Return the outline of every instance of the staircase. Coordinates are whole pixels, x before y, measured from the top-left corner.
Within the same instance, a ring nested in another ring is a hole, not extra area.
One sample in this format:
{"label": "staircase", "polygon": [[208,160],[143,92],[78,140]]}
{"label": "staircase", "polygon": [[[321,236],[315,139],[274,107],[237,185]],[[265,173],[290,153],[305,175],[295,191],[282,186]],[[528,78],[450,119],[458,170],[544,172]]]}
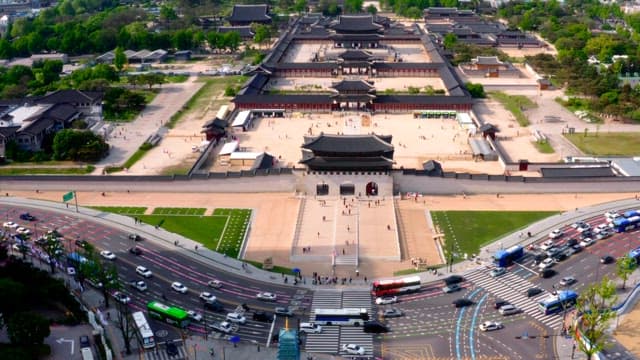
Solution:
{"label": "staircase", "polygon": [[339,266],[342,265],[352,266],[356,267],[358,263],[357,259],[357,255],[343,255],[339,254],[341,255],[337,255],[335,260],[335,264]]}

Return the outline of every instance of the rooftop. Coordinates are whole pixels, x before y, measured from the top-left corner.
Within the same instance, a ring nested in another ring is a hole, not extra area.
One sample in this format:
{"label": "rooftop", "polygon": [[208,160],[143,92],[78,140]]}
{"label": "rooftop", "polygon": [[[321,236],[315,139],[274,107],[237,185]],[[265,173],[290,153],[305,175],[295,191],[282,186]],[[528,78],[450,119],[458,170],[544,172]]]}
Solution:
{"label": "rooftop", "polygon": [[231,22],[262,22],[269,21],[272,19],[268,14],[268,5],[264,4],[258,4],[256,5],[234,5],[231,16],[227,19]]}

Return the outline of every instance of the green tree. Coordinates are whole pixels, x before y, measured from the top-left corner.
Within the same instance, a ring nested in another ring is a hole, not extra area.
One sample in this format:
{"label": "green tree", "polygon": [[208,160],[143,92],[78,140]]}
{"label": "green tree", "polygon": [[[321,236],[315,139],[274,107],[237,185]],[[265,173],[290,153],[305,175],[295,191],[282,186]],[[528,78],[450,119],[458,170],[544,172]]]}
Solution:
{"label": "green tree", "polygon": [[624,290],[626,286],[626,282],[631,274],[637,269],[638,265],[637,261],[633,258],[627,254],[617,259],[616,264],[616,274],[623,280],[622,289]]}
{"label": "green tree", "polygon": [[233,52],[236,52],[241,42],[241,38],[239,33],[235,31],[230,31],[232,32],[228,32],[223,35],[223,40],[224,48],[229,50]]}
{"label": "green tree", "polygon": [[482,85],[483,84],[475,83],[466,83],[465,85],[467,89],[473,98],[485,98],[486,96],[484,89]]}
{"label": "green tree", "polygon": [[42,245],[43,250],[48,256],[51,274],[55,273],[55,266],[57,261],[63,256],[64,252],[63,253],[64,247],[59,239],[52,233],[48,233],[44,235],[44,242]]}
{"label": "green tree", "polygon": [[[591,359],[593,355],[605,348],[607,344],[607,329],[609,328],[611,320],[615,317],[615,313],[611,308],[617,300],[616,289],[615,283],[605,276],[600,283],[595,283],[590,285],[584,289],[578,298],[576,308],[581,317],[577,323],[578,331],[572,331],[571,334],[575,339],[580,351],[586,355],[587,359]],[[580,338],[584,338],[585,342]]]}
{"label": "green tree", "polygon": [[347,13],[357,13],[362,12],[363,6],[363,0],[346,0],[344,1],[345,11]]}
{"label": "green tree", "polygon": [[127,58],[122,47],[116,47],[114,54],[114,63],[115,67],[118,72],[122,72],[127,62]]}
{"label": "green tree", "polygon": [[70,129],[64,129],[56,133],[53,142],[53,157],[57,160],[68,160],[94,162],[103,158],[108,152],[108,146],[102,138],[94,134],[90,131],[81,131]]}
{"label": "green tree", "polygon": [[30,312],[19,312],[10,316],[7,325],[7,332],[11,342],[13,344],[24,346],[37,345],[43,344],[45,338],[50,335],[49,321],[47,319],[36,313]]}
{"label": "green tree", "polygon": [[176,12],[174,8],[167,5],[163,5],[160,10],[160,17],[162,21],[173,21],[178,19],[177,13]]}
{"label": "green tree", "polygon": [[13,48],[10,42],[6,39],[0,39],[0,58],[5,59],[9,59],[13,57]]}
{"label": "green tree", "polygon": [[366,12],[372,15],[376,15],[378,11],[378,8],[373,4],[367,5]]}
{"label": "green tree", "polygon": [[0,298],[0,313],[7,314],[14,313],[23,308],[23,306],[25,299],[25,288],[23,284],[8,278],[0,278],[0,293],[3,294]]}
{"label": "green tree", "polygon": [[112,263],[103,262],[102,260],[96,252],[93,246],[89,245],[84,247],[84,256],[89,260],[81,265],[79,270],[82,274],[83,278],[91,280],[100,285],[100,289],[102,293],[106,307],[108,308],[110,295],[112,291],[121,289],[121,286],[115,265]]}
{"label": "green tree", "polygon": [[294,4],[294,10],[299,13],[307,12],[308,4],[307,0],[296,0]]}
{"label": "green tree", "polygon": [[254,36],[254,42],[260,45],[264,44],[264,43],[269,41],[272,35],[271,33],[271,29],[268,25],[260,24],[256,24],[253,26]]}
{"label": "green tree", "polygon": [[452,33],[447,33],[449,34],[446,34],[443,40],[443,44],[445,49],[450,50],[454,48],[458,41],[458,39],[456,35]]}

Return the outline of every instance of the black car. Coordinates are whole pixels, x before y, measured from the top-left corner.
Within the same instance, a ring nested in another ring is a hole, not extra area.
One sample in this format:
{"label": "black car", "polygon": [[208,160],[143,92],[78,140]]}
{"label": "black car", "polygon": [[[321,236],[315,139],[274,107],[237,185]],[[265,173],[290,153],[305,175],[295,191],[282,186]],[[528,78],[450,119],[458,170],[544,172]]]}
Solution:
{"label": "black car", "polygon": [[532,297],[537,295],[543,292],[543,290],[539,288],[535,288],[529,288],[526,292],[527,297]]}
{"label": "black car", "polygon": [[34,221],[37,219],[34,216],[27,212],[25,213],[23,213],[19,216],[21,220],[30,221]]}
{"label": "black car", "polygon": [[368,321],[364,323],[363,329],[365,333],[385,333],[389,331],[388,327],[382,323],[377,321]]}
{"label": "black car", "polygon": [[573,249],[574,253],[578,253],[582,251],[583,249],[583,247],[581,245],[577,244],[575,245],[573,245],[572,248]]}
{"label": "black car", "polygon": [[204,305],[205,308],[216,312],[224,312],[224,306],[220,303],[216,301],[216,302],[211,303],[209,302],[205,302]]}
{"label": "black car", "polygon": [[90,348],[91,346],[90,341],[88,336],[84,335],[81,335],[79,339],[80,344],[80,348]]}
{"label": "black car", "polygon": [[262,311],[255,311],[252,316],[252,319],[256,321],[264,322],[268,322],[271,321],[272,317],[267,314],[266,312]]}
{"label": "black car", "polygon": [[574,247],[573,246],[578,244],[579,243],[577,239],[573,238],[569,238],[571,239],[567,240],[566,245],[570,247]]}
{"label": "black car", "polygon": [[536,253],[534,257],[534,265],[537,265],[547,257],[548,256],[544,253]]}
{"label": "black car", "polygon": [[86,240],[76,240],[75,243],[77,246],[83,248],[83,249],[87,247],[88,243]]}
{"label": "black car", "polygon": [[615,262],[615,258],[613,256],[607,255],[600,258],[600,262],[603,264],[610,264],[614,262]]}
{"label": "black car", "polygon": [[539,272],[539,277],[544,278],[548,278],[552,277],[558,273],[554,270],[552,269],[545,269]]}
{"label": "black car", "polygon": [[504,306],[511,304],[507,301],[503,300],[497,300],[494,304],[494,309],[499,309]]}
{"label": "black car", "polygon": [[129,249],[129,252],[134,255],[138,256],[142,254],[142,250],[140,248],[136,247],[133,247]]}
{"label": "black car", "polygon": [[568,258],[570,256],[565,252],[567,251],[563,251],[563,252],[556,253],[553,257],[553,259],[557,262],[562,261]]}
{"label": "black car", "polygon": [[450,285],[457,284],[464,281],[464,279],[462,276],[458,275],[452,275],[442,280],[446,285]]}
{"label": "black car", "polygon": [[582,239],[589,238],[593,238],[594,236],[593,232],[590,230],[586,230],[580,234],[581,238]]}
{"label": "black car", "polygon": [[167,342],[166,345],[166,352],[169,357],[178,356],[179,354],[178,349],[176,344],[172,342]]}
{"label": "black car", "polygon": [[140,235],[133,233],[129,235],[129,239],[135,241],[142,241],[143,239]]}
{"label": "black car", "polygon": [[456,308],[460,308],[472,305],[474,304],[474,302],[468,299],[464,298],[460,298],[452,302],[452,303]]}

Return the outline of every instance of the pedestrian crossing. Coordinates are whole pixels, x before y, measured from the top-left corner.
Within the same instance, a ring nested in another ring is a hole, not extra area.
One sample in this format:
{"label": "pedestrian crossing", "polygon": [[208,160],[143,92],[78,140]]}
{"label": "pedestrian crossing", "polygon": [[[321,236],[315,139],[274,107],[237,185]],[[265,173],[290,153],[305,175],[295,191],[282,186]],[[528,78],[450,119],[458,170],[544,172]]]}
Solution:
{"label": "pedestrian crossing", "polygon": [[[345,354],[341,351],[343,345],[352,344],[357,344],[365,349],[365,355],[373,355],[373,335],[364,332],[362,326],[358,327],[352,326],[328,326],[322,325],[322,333],[318,334],[306,334],[305,351],[311,353]],[[366,308],[372,316],[372,303],[371,294],[367,291],[344,291],[333,289],[323,289],[315,292],[312,303],[312,311],[310,317],[312,323],[315,319],[314,309]]]}
{"label": "pedestrian crossing", "polygon": [[465,278],[486,290],[501,299],[509,302],[537,320],[549,327],[554,329],[559,328],[562,324],[562,314],[549,315],[545,315],[538,309],[538,302],[546,298],[552,294],[543,289],[543,292],[530,298],[527,297],[526,291],[536,285],[522,277],[509,272],[496,278],[489,276],[491,269],[487,268],[479,268],[465,274]]}
{"label": "pedestrian crossing", "polygon": [[186,350],[182,344],[182,342],[175,342],[177,347],[178,355],[172,356],[168,355],[164,344],[160,343],[161,344],[156,344],[155,348],[148,350],[143,353],[145,360],[183,360],[188,358]]}

